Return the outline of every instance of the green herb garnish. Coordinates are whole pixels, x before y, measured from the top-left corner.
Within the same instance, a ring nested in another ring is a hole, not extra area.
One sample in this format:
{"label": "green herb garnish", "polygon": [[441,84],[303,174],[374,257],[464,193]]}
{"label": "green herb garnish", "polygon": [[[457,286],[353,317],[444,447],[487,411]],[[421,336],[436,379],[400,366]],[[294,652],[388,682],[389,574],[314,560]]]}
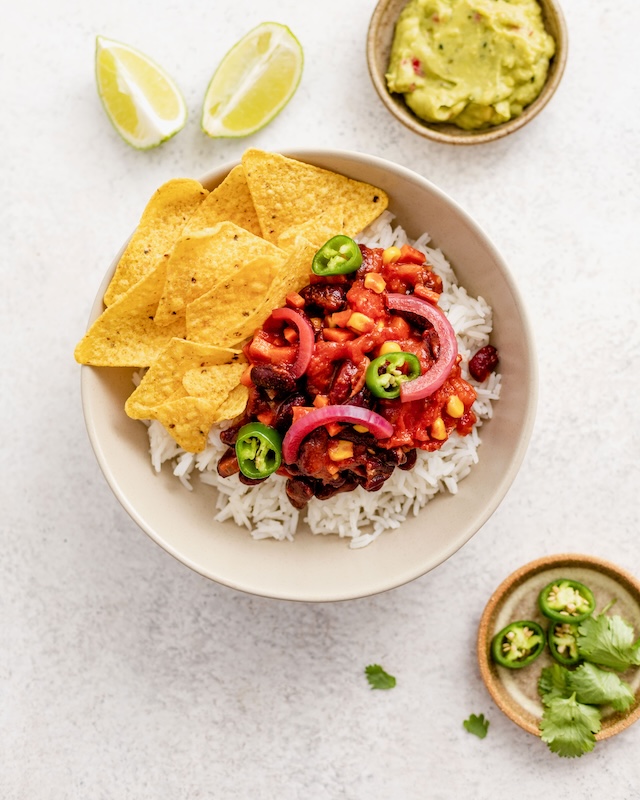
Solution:
{"label": "green herb garnish", "polygon": [[640,640],[634,642],[634,628],[619,616],[607,616],[603,613],[596,617],[587,618],[579,624],[578,633],[578,648],[582,656],[589,661],[621,672],[635,665],[640,665]]}
{"label": "green herb garnish", "polygon": [[581,702],[597,705],[611,705],[616,711],[626,711],[636,701],[632,688],[614,672],[606,671],[593,664],[586,662],[570,674],[569,684],[575,690],[577,699]]}
{"label": "green herb garnish", "polygon": [[548,744],[550,750],[564,757],[577,757],[592,750],[595,745],[595,735],[600,729],[600,710],[594,706],[578,702],[574,692],[570,697],[565,698],[558,696],[550,698],[545,706],[540,726],[542,740]]}
{"label": "green herb garnish", "polygon": [[396,687],[396,681],[395,677],[389,674],[378,664],[374,664],[366,666],[365,671],[367,679],[372,689],[378,689],[387,690]]}
{"label": "green herb garnish", "polygon": [[464,728],[470,733],[481,739],[485,738],[488,732],[489,722],[481,712],[479,715],[471,714],[469,718],[463,721]]}

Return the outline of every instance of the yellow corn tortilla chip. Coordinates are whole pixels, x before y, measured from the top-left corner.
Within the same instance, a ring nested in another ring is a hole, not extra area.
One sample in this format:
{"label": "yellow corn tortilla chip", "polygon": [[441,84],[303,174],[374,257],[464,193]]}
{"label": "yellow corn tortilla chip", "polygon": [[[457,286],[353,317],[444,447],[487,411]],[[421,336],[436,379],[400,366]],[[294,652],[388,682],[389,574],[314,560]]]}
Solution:
{"label": "yellow corn tortilla chip", "polygon": [[227,398],[218,408],[213,422],[215,423],[234,419],[241,414],[245,409],[249,394],[248,388],[241,384],[239,384],[232,389]]}
{"label": "yellow corn tortilla chip", "polygon": [[352,236],[364,228],[384,211],[388,204],[388,195],[381,189],[330,171],[277,154],[253,148],[246,150],[242,157],[242,164],[264,238],[275,244],[286,230],[314,218],[333,205],[343,204],[345,212],[344,233]]}
{"label": "yellow corn tortilla chip", "polygon": [[[209,430],[214,423],[237,416],[244,409],[248,395],[245,387],[240,387],[239,381],[247,363],[243,355],[238,351],[201,344],[174,338],[145,375],[140,384],[125,403],[125,412],[133,419],[157,419],[182,448],[190,452],[200,452],[205,448]],[[246,390],[239,393],[239,387]]]}
{"label": "yellow corn tortilla chip", "polygon": [[[174,338],[167,345],[144,375],[139,385],[126,401],[125,410],[128,416],[137,419],[152,419],[154,409],[170,401],[182,399],[180,395],[189,392],[182,381],[189,371],[218,365],[241,364],[240,375],[246,366],[246,359],[239,351],[189,341],[184,339]],[[210,403],[216,407],[226,399],[230,389],[225,388],[218,397],[212,395],[209,399]]]}
{"label": "yellow corn tortilla chip", "polygon": [[104,295],[105,305],[109,306],[122,296],[143,277],[151,272],[160,258],[172,248],[190,217],[203,201],[208,193],[198,181],[187,179],[175,179],[167,182],[157,189],[149,201],[142,215],[138,225],[117,265],[114,275]]}
{"label": "yellow corn tortilla chip", "polygon": [[245,176],[243,166],[239,164],[231,170],[221,184],[211,191],[188,221],[184,230],[185,234],[212,227],[223,221],[229,221],[251,232],[257,236],[261,236],[261,229]]}
{"label": "yellow corn tortilla chip", "polygon": [[319,248],[332,237],[343,233],[344,220],[345,216],[344,208],[341,204],[332,206],[310,220],[290,228],[285,231],[279,236],[277,244],[282,250],[289,251],[295,248],[297,239],[301,236]]}
{"label": "yellow corn tortilla chip", "polygon": [[161,259],[155,269],[136,284],[124,295],[106,309],[94,322],[76,347],[74,355],[78,363],[96,366],[126,367],[149,367],[174,337],[182,338],[187,334],[184,320],[174,320],[169,326],[161,327],[155,324],[154,318],[166,276],[166,259]]}
{"label": "yellow corn tortilla chip", "polygon": [[186,311],[187,336],[190,340],[211,343],[223,347],[228,347],[236,345],[249,336],[260,323],[256,321],[256,313],[263,305],[275,277],[279,274],[278,265],[269,257],[262,256],[247,262],[239,270],[188,305]]}
{"label": "yellow corn tortilla chip", "polygon": [[273,309],[284,305],[286,297],[289,293],[298,291],[309,284],[311,273],[311,265],[313,257],[317,251],[316,245],[301,237],[297,237],[296,244],[284,265],[279,270],[277,276],[272,283],[258,315],[261,324],[265,321]]}
{"label": "yellow corn tortilla chip", "polygon": [[242,359],[232,363],[213,365],[194,368],[187,371],[183,377],[182,384],[189,396],[198,397],[209,400],[221,398],[219,405],[227,398],[229,394],[239,383],[241,377],[247,366],[246,361]]}
{"label": "yellow corn tortilla chip", "polygon": [[179,399],[170,401],[153,409],[153,418],[158,419],[183,450],[195,453],[203,451],[206,446],[208,434],[211,427],[216,419],[216,407],[206,400],[202,398],[188,396]]}
{"label": "yellow corn tortilla chip", "polygon": [[178,317],[184,317],[188,305],[215,286],[228,279],[250,261],[260,256],[267,256],[276,264],[285,263],[286,254],[274,245],[231,222],[223,222],[213,228],[182,237],[176,245],[168,261],[166,282],[155,318],[157,325],[167,325]]}

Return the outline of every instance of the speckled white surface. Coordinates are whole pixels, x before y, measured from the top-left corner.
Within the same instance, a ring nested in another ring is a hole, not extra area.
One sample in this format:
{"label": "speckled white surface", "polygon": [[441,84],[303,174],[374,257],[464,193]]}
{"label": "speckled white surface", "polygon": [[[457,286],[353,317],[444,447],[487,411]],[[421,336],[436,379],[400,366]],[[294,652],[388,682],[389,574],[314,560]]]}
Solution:
{"label": "speckled white surface", "polygon": [[[363,49],[374,1],[222,0],[218,3],[23,1],[4,16],[0,54],[1,229],[3,242],[2,557],[0,564],[0,796],[4,800],[164,798],[312,799],[555,797],[628,799],[640,797],[640,725],[596,746],[595,752],[579,760],[561,760],[500,714],[481,683],[474,656],[476,625],[492,590],[518,565],[548,553],[570,551],[604,556],[640,576],[637,500],[640,441],[639,123],[640,65],[637,42],[640,8],[634,0],[594,3],[564,0],[571,52],[561,89],[541,116],[511,138],[477,148],[455,148],[422,141],[387,116],[369,81]],[[474,215],[507,259],[526,300],[538,341],[541,383],[539,413],[528,455],[504,503],[479,533],[449,561],[410,585],[370,599],[322,606],[260,600],[214,585],[176,562],[140,532],[116,502],[100,473],[88,443],[80,406],[79,371],[72,355],[103,273],[155,187],[174,175],[197,175],[239,156],[248,143],[271,150],[326,146],[364,151],[397,161],[426,175]],[[303,44],[307,63],[298,94],[277,120],[249,141],[210,141],[198,129],[199,103],[213,68],[227,48],[253,25],[268,18],[289,24]],[[192,113],[182,134],[153,152],[130,150],[111,129],[95,94],[92,53],[96,33],[134,44],[161,62],[182,86]],[[370,662],[379,662],[398,678],[393,692],[371,692],[362,671]],[[467,734],[461,723],[471,712],[487,714],[492,726],[483,741]]]}

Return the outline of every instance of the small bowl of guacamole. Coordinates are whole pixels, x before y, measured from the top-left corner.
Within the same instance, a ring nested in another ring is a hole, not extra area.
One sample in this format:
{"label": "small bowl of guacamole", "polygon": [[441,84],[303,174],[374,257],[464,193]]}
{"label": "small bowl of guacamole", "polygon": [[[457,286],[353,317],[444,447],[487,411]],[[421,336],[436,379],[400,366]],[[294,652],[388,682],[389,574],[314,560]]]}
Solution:
{"label": "small bowl of guacamole", "polygon": [[397,119],[418,134],[437,141],[458,144],[469,144],[492,141],[521,128],[542,110],[557,88],[565,68],[567,49],[567,31],[561,10],[554,0],[380,0],[370,21],[367,45],[368,66],[375,87],[384,104]]}

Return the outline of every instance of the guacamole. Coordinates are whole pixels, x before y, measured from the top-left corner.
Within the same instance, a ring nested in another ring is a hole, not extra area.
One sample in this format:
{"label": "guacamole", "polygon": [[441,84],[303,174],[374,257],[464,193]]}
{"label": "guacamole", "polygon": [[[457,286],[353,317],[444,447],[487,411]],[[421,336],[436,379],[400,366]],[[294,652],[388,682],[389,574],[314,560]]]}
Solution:
{"label": "guacamole", "polygon": [[418,117],[429,122],[448,122],[468,131],[497,125],[519,115],[539,94],[545,82],[550,60],[555,51],[555,41],[544,29],[540,8],[535,0],[410,0],[397,20],[386,81],[390,91],[403,94],[407,104]]}

